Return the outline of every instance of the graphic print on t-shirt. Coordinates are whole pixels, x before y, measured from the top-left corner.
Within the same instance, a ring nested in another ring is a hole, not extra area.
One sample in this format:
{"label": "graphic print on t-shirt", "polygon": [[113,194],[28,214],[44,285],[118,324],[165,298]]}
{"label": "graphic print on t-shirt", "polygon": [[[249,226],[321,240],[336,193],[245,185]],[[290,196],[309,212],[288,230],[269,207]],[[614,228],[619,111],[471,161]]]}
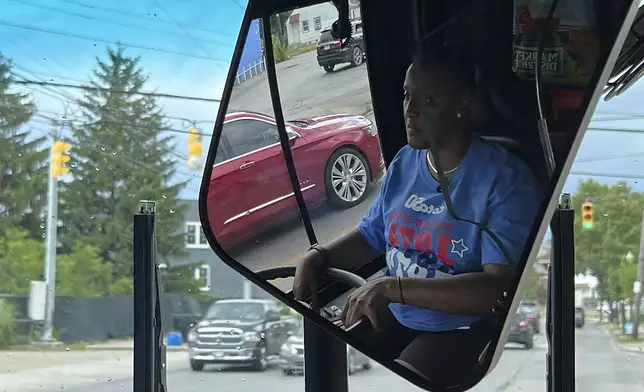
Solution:
{"label": "graphic print on t-shirt", "polygon": [[436,205],[424,203],[427,199],[412,193],[405,202],[404,207],[413,210],[412,214],[407,214],[403,211],[396,209],[388,213],[386,232],[387,246],[386,258],[389,274],[402,277],[433,278],[438,276],[451,275],[458,271],[466,253],[469,249],[464,238],[453,238],[454,233],[453,224],[446,220],[445,205]]}

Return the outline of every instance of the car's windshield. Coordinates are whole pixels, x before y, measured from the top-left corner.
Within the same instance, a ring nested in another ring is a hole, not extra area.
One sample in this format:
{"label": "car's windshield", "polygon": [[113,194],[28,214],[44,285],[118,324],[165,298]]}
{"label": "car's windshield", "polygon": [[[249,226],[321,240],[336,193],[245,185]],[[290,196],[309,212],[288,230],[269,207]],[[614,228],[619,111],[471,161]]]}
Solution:
{"label": "car's windshield", "polygon": [[260,320],[264,314],[264,308],[262,304],[250,303],[233,302],[231,303],[216,303],[211,306],[206,313],[205,318],[208,319],[231,320]]}
{"label": "car's windshield", "polygon": [[[333,41],[329,29],[339,14],[329,0],[302,9],[284,9],[271,16],[271,36],[265,37],[261,21],[250,21],[237,63],[232,62],[248,0],[135,1],[117,0],[12,0],[3,2],[0,18],[0,392],[112,392],[133,390],[133,343],[138,316],[133,299],[134,219],[141,199],[156,201],[155,223],[160,277],[163,286],[162,321],[167,352],[167,392],[215,390],[219,392],[304,392],[304,377],[285,376],[280,349],[292,334],[301,336],[304,329],[280,320],[265,320],[264,305],[254,301],[273,298],[230,267],[213,251],[203,223],[209,212],[216,241],[229,257],[244,263],[251,271],[297,263],[311,245],[293,196],[292,180],[273,130],[259,127],[253,111],[275,116],[268,83],[266,42],[272,42],[283,117],[306,120],[289,124],[299,136],[290,142],[298,177],[318,243],[325,243],[356,228],[379,195],[388,173],[382,153],[398,136],[384,125],[390,120],[403,122],[402,111],[382,113],[371,92],[387,82],[368,73],[381,64],[369,61],[369,48],[397,57],[397,49],[411,42],[387,41],[384,47],[355,43],[346,54],[319,50],[317,44]],[[600,101],[563,191],[572,193],[575,209],[575,301],[585,309],[585,327],[576,330],[579,386],[585,392],[640,391],[644,368],[642,332],[633,338],[634,304],[644,192],[642,152],[644,148],[644,91],[640,85],[608,104]],[[544,390],[545,316],[530,350],[505,350],[494,370],[471,390],[475,392]],[[369,366],[351,369],[350,392],[419,392],[417,388],[373,360]],[[525,297],[542,308],[547,301],[548,261],[553,247],[547,235],[536,261],[524,270]],[[230,105],[247,121],[238,133],[222,131],[218,147],[212,133],[230,74]],[[543,99],[566,96],[543,109],[567,117],[562,105],[577,105],[581,98],[569,98],[566,91],[544,86]],[[475,254],[454,236],[443,243],[443,257],[460,260]],[[578,42],[589,39],[585,33],[569,34],[553,53],[576,52]],[[594,225],[585,230],[579,210],[583,199],[594,202]],[[206,158],[217,147],[218,164],[202,187]],[[418,199],[397,218],[404,222],[425,205]],[[360,0],[350,0],[350,17],[361,18]],[[278,289],[292,289],[292,278],[271,281]],[[512,51],[510,37],[500,40],[499,53]],[[585,63],[565,62],[565,69],[586,68]],[[498,56],[499,68],[510,68],[510,59]],[[402,106],[402,85],[394,93]],[[534,82],[525,82],[525,91],[533,91]],[[215,207],[203,212],[203,201]],[[389,76],[402,82],[404,74]]]}

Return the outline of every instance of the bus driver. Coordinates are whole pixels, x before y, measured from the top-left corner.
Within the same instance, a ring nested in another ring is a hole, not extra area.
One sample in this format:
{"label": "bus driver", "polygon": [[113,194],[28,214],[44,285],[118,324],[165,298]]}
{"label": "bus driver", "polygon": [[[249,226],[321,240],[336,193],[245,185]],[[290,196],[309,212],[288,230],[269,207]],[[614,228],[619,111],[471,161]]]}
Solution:
{"label": "bus driver", "polygon": [[[478,368],[480,355],[491,338],[492,328],[484,316],[490,313],[500,295],[510,286],[514,268],[490,236],[471,223],[455,220],[447,212],[432,154],[438,154],[449,184],[449,193],[457,215],[484,225],[499,238],[513,261],[518,261],[543,197],[542,186],[527,165],[500,146],[485,141],[472,130],[471,105],[475,83],[473,69],[443,51],[437,51],[423,55],[420,62],[409,67],[404,82],[404,109],[408,144],[399,151],[388,168],[380,190],[370,209],[355,229],[323,246],[313,247],[297,264],[293,292],[296,299],[303,300],[315,286],[318,274],[327,267],[352,270],[382,254],[386,254],[387,268],[386,276],[369,282],[350,295],[342,315],[345,326],[350,326],[364,317],[368,318],[374,329],[373,345],[401,363],[437,382],[452,383],[461,381]],[[412,73],[417,65],[424,74],[425,85],[420,85]],[[423,132],[431,132],[435,141],[434,151],[430,151]],[[430,118],[421,118],[421,105],[426,105]],[[418,89],[424,89],[426,100],[422,103]]]}

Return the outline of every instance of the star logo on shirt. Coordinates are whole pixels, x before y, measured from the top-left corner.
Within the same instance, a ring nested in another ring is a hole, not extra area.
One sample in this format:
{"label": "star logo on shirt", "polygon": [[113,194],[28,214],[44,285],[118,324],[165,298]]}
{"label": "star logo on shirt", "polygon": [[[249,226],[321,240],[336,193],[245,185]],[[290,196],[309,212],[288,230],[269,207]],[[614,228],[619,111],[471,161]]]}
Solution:
{"label": "star logo on shirt", "polygon": [[460,239],[457,241],[451,238],[452,250],[451,248],[451,253],[456,253],[462,258],[465,251],[469,250],[469,248],[464,245],[463,240],[464,239]]}

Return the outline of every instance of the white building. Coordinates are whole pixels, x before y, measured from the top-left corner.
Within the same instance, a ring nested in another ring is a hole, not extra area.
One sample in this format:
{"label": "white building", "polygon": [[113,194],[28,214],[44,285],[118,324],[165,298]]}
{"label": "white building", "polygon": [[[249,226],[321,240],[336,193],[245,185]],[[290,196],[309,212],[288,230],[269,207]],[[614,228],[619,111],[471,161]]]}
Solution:
{"label": "white building", "polygon": [[[321,31],[330,28],[333,23],[338,19],[338,12],[334,5],[330,2],[323,3],[294,10],[286,23],[286,30],[289,45],[293,45],[315,43],[320,37]],[[359,19],[360,15],[359,0],[350,0],[350,9],[349,11],[351,19]]]}

